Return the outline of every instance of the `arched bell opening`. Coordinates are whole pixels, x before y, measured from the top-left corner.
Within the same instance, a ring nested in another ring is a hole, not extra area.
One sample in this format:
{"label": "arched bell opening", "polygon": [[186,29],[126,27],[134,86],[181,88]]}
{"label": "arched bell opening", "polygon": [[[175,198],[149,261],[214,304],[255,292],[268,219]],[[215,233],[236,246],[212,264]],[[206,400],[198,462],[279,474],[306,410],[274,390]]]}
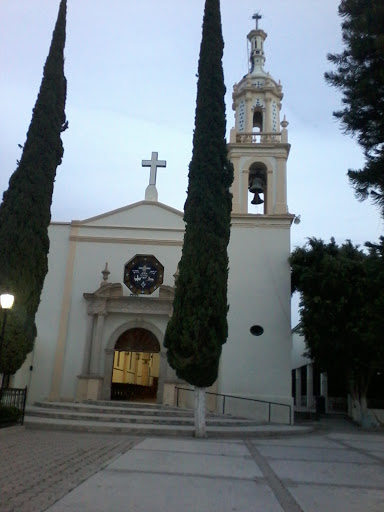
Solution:
{"label": "arched bell opening", "polygon": [[158,340],[152,332],[146,329],[140,328],[134,328],[126,331],[120,335],[116,342],[114,349],[112,378],[111,389],[111,400],[121,400],[155,402],[157,394],[160,366],[160,345]]}
{"label": "arched bell opening", "polygon": [[263,111],[262,107],[255,107],[253,113],[253,127],[252,129],[253,133],[262,133],[263,131]]}
{"label": "arched bell opening", "polygon": [[256,213],[260,213],[260,210],[265,213],[266,211],[267,182],[267,169],[265,164],[258,162],[251,165],[249,169],[248,178],[249,202],[248,209],[251,213],[256,208]]}

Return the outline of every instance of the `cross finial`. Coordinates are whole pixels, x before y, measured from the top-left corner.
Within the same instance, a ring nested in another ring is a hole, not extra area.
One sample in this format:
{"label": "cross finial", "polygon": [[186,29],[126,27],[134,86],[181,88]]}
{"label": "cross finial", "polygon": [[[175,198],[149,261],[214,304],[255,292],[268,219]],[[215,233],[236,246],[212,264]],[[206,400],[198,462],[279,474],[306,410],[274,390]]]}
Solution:
{"label": "cross finial", "polygon": [[166,167],[166,161],[162,161],[158,160],[158,153],[156,152],[152,152],[151,159],[152,160],[142,160],[142,166],[145,167],[150,167],[150,176],[149,185],[156,185],[156,181],[157,169],[159,167]]}
{"label": "cross finial", "polygon": [[150,167],[150,177],[149,184],[146,190],[145,200],[153,200],[157,201],[156,179],[157,171],[157,167],[166,167],[166,160],[158,160],[158,153],[152,151],[151,160],[142,160],[142,167]]}
{"label": "cross finial", "polygon": [[256,12],[252,17],[252,19],[256,20],[256,30],[260,29],[259,28],[259,20],[262,19],[262,15],[258,12]]}

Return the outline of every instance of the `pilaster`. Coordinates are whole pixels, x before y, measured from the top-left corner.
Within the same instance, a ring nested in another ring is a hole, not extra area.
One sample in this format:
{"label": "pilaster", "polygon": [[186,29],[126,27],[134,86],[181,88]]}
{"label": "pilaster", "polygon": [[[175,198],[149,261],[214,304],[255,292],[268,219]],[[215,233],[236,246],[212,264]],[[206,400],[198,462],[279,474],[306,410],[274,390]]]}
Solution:
{"label": "pilaster", "polygon": [[105,356],[105,360],[104,377],[101,393],[101,400],[110,400],[111,388],[113,366],[114,350],[110,349],[105,349],[104,352]]}
{"label": "pilaster", "polygon": [[245,97],[246,107],[246,125],[245,123],[246,129],[244,130],[248,133],[251,133],[253,128],[252,101],[252,96],[250,92],[247,92]]}
{"label": "pilaster", "polygon": [[86,340],[84,350],[82,370],[82,375],[87,375],[90,370],[90,362],[91,356],[92,342],[94,330],[95,316],[92,314],[87,314],[87,323]]}
{"label": "pilaster", "polygon": [[311,363],[307,365],[307,380],[306,384],[307,390],[307,410],[308,410],[312,409],[313,401],[313,364]]}
{"label": "pilaster", "polygon": [[57,335],[50,392],[49,397],[49,401],[56,401],[60,399],[60,392],[61,384],[64,368],[64,362],[65,348],[67,339],[71,292],[72,294],[72,286],[74,267],[76,252],[76,241],[71,240],[71,237],[76,237],[79,229],[77,226],[71,225],[70,240],[66,265],[65,278],[65,283],[63,292],[59,326]]}
{"label": "pilaster", "polygon": [[276,200],[274,212],[276,214],[284,214],[288,213],[287,202],[287,194],[286,171],[286,159],[283,157],[276,157],[276,164],[277,169],[276,174]]}
{"label": "pilaster", "polygon": [[296,370],[295,368],[295,383],[296,381],[295,390],[295,394],[296,408],[300,410],[301,404],[301,398],[302,394],[301,385],[301,368],[297,368]]}
{"label": "pilaster", "polygon": [[321,373],[320,378],[320,395],[325,397],[325,412],[328,412],[328,380],[327,373]]}
{"label": "pilaster", "polygon": [[106,313],[104,310],[103,312],[99,312],[96,318],[96,323],[93,337],[92,342],[92,346],[90,362],[90,374],[96,376],[100,375],[101,371],[100,366],[101,348],[103,337],[105,319]]}
{"label": "pilaster", "polygon": [[[272,132],[272,98],[269,94],[265,94],[265,122],[264,131],[268,133]],[[270,135],[267,135],[266,140],[266,142],[269,142],[271,137]]]}
{"label": "pilaster", "polygon": [[232,202],[232,212],[235,213],[241,213],[240,198],[240,189],[239,166],[239,157],[234,157],[231,159],[234,169],[234,180],[232,186],[233,201]]}

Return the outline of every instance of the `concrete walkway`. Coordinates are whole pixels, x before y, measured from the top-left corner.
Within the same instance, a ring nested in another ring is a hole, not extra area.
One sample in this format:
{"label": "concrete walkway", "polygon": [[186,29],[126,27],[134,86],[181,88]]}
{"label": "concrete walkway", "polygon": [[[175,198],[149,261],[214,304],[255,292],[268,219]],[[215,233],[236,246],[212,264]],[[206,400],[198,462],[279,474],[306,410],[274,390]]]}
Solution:
{"label": "concrete walkway", "polygon": [[16,430],[0,431],[0,452],[2,460],[0,478],[0,511],[5,512],[39,512],[45,510],[52,512],[152,512],[156,511],[179,512],[300,512],[382,512],[384,501],[384,434],[362,432],[347,424],[338,424],[335,430],[328,423],[312,434],[247,440],[207,440],[159,438],[129,438],[116,436]]}

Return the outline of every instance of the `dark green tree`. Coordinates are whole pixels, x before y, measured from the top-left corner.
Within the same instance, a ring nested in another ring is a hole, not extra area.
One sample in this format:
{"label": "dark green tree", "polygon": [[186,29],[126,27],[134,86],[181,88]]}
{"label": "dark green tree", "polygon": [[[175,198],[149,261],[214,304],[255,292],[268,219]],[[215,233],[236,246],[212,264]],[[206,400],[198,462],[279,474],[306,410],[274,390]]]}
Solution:
{"label": "dark green tree", "polygon": [[342,0],[339,6],[339,14],[342,18],[342,37],[345,49],[341,54],[328,54],[328,60],[336,67],[335,71],[326,73],[325,78],[327,82],[342,92],[343,109],[335,112],[334,116],[339,119],[345,132],[357,137],[357,141],[364,151],[365,161],[365,167],[359,170],[348,170],[348,176],[359,200],[365,200],[370,196],[379,207],[384,218],[384,2],[376,0]]}
{"label": "dark green tree", "polygon": [[367,244],[369,251],[363,251],[349,241],[338,247],[333,238],[329,244],[312,237],[304,247],[294,249],[290,259],[292,274],[292,292],[297,291],[301,294],[300,308],[301,324],[300,331],[304,337],[307,348],[307,355],[317,363],[321,370],[342,376],[349,388],[354,405],[355,419],[360,421],[367,412],[367,391],[371,377],[376,365],[384,360],[384,268],[384,237],[379,245]]}
{"label": "dark green tree", "polygon": [[[232,199],[229,189],[233,180],[233,168],[227,157],[225,105],[224,101],[225,89],[222,65],[223,43],[219,0],[206,0],[198,72],[197,101],[193,142],[193,153],[189,168],[189,183],[184,218],[186,225],[182,255],[179,266],[179,275],[177,280],[173,315],[168,325],[164,343],[168,350],[167,355],[169,363],[179,377],[197,388],[197,397],[201,390],[216,382],[222,346],[227,340],[227,294],[228,264],[227,247],[229,242]],[[196,436],[205,436],[205,421],[196,417]]]}
{"label": "dark green tree", "polygon": [[48,267],[47,258],[49,248],[48,227],[50,223],[52,195],[57,166],[61,163],[63,155],[61,133],[67,126],[65,113],[66,89],[66,80],[64,74],[64,51],[66,32],[66,0],[61,0],[58,16],[48,56],[45,64],[43,77],[20,161],[17,168],[10,178],[8,190],[3,194],[3,201],[0,207],[0,288],[1,292],[7,291],[15,296],[14,307],[8,316],[4,342],[1,352],[0,371],[7,374],[14,373],[21,365],[32,348],[36,332],[35,317],[40,301],[40,297]]}

